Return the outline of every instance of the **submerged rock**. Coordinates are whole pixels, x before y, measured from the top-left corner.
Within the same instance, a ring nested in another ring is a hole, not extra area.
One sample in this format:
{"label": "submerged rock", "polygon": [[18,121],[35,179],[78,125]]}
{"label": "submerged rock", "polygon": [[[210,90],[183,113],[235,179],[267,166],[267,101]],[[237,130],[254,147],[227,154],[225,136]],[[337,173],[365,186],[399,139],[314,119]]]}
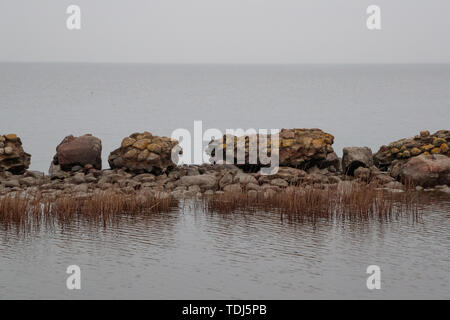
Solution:
{"label": "submerged rock", "polygon": [[25,170],[29,168],[31,157],[31,155],[27,153],[23,150],[21,139],[17,135],[13,134],[9,134],[5,135],[0,135],[0,172],[4,171],[8,171],[14,174],[22,174]]}
{"label": "submerged rock", "polygon": [[134,133],[123,139],[120,147],[112,152],[109,156],[108,161],[112,169],[121,168],[131,172],[140,173],[146,173],[161,174],[177,166],[172,160],[172,151],[176,156],[181,153],[181,149],[178,145],[178,141],[165,137],[154,136],[148,132],[143,133]]}
{"label": "submerged rock", "polygon": [[75,167],[84,167],[89,165],[98,170],[101,170],[102,164],[101,154],[102,150],[102,144],[100,139],[95,137],[90,134],[87,134],[79,137],[75,137],[72,135],[65,137],[61,143],[57,146],[56,151],[57,152],[53,160],[53,164],[57,166],[64,171],[70,171]]}

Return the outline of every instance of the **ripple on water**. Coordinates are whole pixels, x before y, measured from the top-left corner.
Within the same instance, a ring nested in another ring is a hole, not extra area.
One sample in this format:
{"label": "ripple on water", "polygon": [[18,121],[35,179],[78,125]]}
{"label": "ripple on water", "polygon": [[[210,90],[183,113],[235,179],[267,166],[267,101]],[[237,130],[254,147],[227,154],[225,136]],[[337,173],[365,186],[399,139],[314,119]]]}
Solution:
{"label": "ripple on water", "polygon": [[[249,214],[208,214],[186,206],[174,212],[135,217],[122,217],[117,223],[107,226],[87,224],[81,221],[23,235],[12,230],[0,232],[1,246],[0,297],[25,298],[119,298],[275,298],[297,299],[302,298],[398,298],[449,298],[449,266],[450,232],[449,201],[443,200],[437,204],[428,205],[418,222],[404,216],[390,221],[353,221],[321,220],[310,222],[289,221],[274,213],[260,212]],[[70,264],[78,264],[83,269],[83,285],[82,296],[65,291],[65,268]],[[382,294],[370,292],[365,287],[366,269],[369,264],[377,264],[382,268],[384,289]]]}

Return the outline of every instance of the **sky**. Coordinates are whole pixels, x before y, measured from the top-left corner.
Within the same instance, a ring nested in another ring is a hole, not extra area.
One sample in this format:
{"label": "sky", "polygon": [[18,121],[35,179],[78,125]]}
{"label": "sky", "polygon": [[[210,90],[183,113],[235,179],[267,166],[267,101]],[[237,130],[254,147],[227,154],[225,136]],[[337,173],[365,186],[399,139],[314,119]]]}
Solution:
{"label": "sky", "polygon": [[[0,0],[0,62],[87,62],[202,63],[235,64],[248,63],[263,64],[330,63],[450,63],[450,0],[209,0]],[[81,7],[81,30],[67,30],[67,7],[73,4]],[[381,30],[367,30],[367,7],[374,4],[381,8]]]}

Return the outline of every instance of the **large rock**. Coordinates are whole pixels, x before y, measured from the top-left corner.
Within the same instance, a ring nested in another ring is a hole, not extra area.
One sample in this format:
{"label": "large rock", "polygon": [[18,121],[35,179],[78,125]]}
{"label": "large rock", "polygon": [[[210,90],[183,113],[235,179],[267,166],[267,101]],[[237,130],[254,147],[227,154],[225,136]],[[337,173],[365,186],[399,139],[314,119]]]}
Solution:
{"label": "large rock", "polygon": [[341,161],[335,152],[332,152],[327,154],[325,159],[319,161],[317,165],[320,169],[328,168],[329,169],[334,168],[334,171],[340,171],[341,167]]}
{"label": "large rock", "polygon": [[62,170],[69,171],[75,166],[79,166],[83,167],[87,165],[91,165],[96,169],[101,170],[102,164],[101,154],[102,150],[102,144],[100,139],[95,137],[90,134],[87,134],[79,137],[75,137],[72,135],[65,137],[61,143],[57,146],[56,151],[57,152],[53,160],[53,165],[59,165]]}
{"label": "large rock", "polygon": [[177,166],[172,160],[172,152],[176,156],[181,153],[181,149],[178,145],[178,141],[165,137],[154,136],[148,132],[143,133],[134,133],[123,139],[121,146],[110,154],[108,161],[112,169],[119,168],[123,168],[129,171],[137,173],[148,173],[161,174]]}
{"label": "large rock", "polygon": [[347,147],[343,149],[342,165],[342,169],[345,174],[350,175],[354,175],[355,170],[360,167],[368,168],[373,165],[373,157],[371,149],[367,147]]}
{"label": "large rock", "polygon": [[440,154],[450,156],[449,146],[450,146],[450,130],[441,130],[431,135],[428,131],[421,131],[420,134],[413,137],[403,139],[392,142],[387,146],[384,144],[374,156],[374,162],[376,166],[383,170],[388,170],[393,164],[397,160],[404,163],[411,158],[422,154],[426,155],[433,154]]}
{"label": "large rock", "polygon": [[[260,159],[258,149],[260,141],[266,138],[267,142],[267,155],[270,156],[278,157],[280,166],[285,166],[304,169],[317,165],[321,167],[325,165],[335,165],[336,163],[332,146],[334,139],[332,135],[319,129],[282,129],[279,134],[278,154],[273,153],[277,147],[272,140],[270,135],[266,136],[258,134],[238,137],[230,135],[224,135],[221,139],[215,140],[210,142],[207,152],[211,157],[211,162],[216,163],[220,160],[216,155],[217,150],[223,152],[223,160],[226,160],[226,155],[228,151],[235,164],[242,168],[260,168],[264,162]],[[245,164],[238,163],[238,150],[245,153]],[[254,151],[257,155],[257,159],[256,163],[250,163],[250,151]]]}
{"label": "large rock", "polygon": [[31,157],[31,155],[27,153],[23,150],[21,139],[17,135],[13,134],[9,134],[5,135],[0,135],[0,172],[4,171],[8,171],[14,174],[22,174],[25,170],[29,168]]}
{"label": "large rock", "polygon": [[412,158],[406,162],[400,170],[400,177],[403,183],[408,184],[419,185],[423,187],[432,187],[438,185],[450,185],[450,158],[446,156],[436,154],[434,155],[422,155]]}

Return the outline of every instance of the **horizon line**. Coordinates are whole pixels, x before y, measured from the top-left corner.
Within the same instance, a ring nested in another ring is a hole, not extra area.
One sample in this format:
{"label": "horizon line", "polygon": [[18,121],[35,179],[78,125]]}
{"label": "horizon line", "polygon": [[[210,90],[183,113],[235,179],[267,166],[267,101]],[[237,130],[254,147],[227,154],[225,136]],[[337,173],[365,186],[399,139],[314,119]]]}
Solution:
{"label": "horizon line", "polygon": [[177,65],[184,66],[188,65],[211,66],[278,66],[313,65],[450,65],[450,62],[290,62],[286,63],[274,62],[267,63],[229,62],[143,62],[139,61],[133,62],[125,61],[127,62],[115,61],[0,61],[0,64],[128,64],[133,65],[131,64],[162,65],[160,66],[169,65]]}

